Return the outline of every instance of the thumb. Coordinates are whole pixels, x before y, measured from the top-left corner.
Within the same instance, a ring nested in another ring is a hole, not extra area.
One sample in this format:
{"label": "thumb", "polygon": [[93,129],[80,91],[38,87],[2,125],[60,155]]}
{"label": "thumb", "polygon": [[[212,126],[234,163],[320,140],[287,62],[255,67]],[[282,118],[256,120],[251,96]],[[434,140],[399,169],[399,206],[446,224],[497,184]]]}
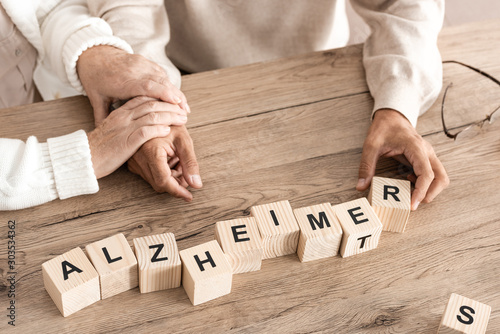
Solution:
{"label": "thumb", "polygon": [[98,127],[104,120],[109,114],[109,102],[104,99],[100,97],[95,98],[91,98],[89,95],[89,99],[93,108],[94,114],[94,122],[96,127]]}
{"label": "thumb", "polygon": [[190,186],[197,189],[203,186],[200,175],[198,162],[197,161],[192,140],[186,130],[184,135],[176,141],[177,150],[177,154],[179,158],[183,173],[183,177]]}
{"label": "thumb", "polygon": [[359,191],[363,191],[368,188],[375,173],[376,166],[379,156],[379,149],[371,144],[364,144],[359,168],[358,177],[358,182],[355,188]]}

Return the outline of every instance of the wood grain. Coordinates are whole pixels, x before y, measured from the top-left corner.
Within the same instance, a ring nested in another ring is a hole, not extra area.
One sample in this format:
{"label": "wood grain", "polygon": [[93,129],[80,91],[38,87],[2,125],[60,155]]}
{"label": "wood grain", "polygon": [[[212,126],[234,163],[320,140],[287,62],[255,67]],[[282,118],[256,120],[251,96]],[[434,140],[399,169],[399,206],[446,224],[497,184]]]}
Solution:
{"label": "wood grain", "polygon": [[[16,302],[18,313],[15,331],[49,333],[59,332],[154,333],[171,329],[177,332],[235,332],[436,333],[451,292],[471,297],[493,307],[487,331],[500,333],[500,236],[497,232],[498,226],[500,147],[497,124],[468,142],[453,142],[442,133],[439,99],[419,121],[417,129],[430,142],[449,173],[451,185],[430,204],[424,204],[411,214],[404,234],[383,233],[377,248],[360,256],[342,258],[338,256],[303,263],[293,254],[263,261],[261,270],[234,276],[231,294],[194,307],[182,287],[141,295],[137,288],[93,304],[64,319],[43,287],[41,264],[76,247],[80,247],[122,232],[130,244],[134,238],[171,232],[176,235],[178,247],[182,250],[213,240],[215,222],[248,217],[252,206],[288,199],[293,209],[328,202],[334,205],[369,195],[355,191],[362,145],[369,125],[373,104],[363,79],[360,45],[349,48],[188,76],[184,80],[183,86],[193,111],[187,124],[194,141],[204,183],[203,189],[194,191],[194,201],[188,204],[164,194],[157,194],[143,181],[123,168],[101,180],[99,193],[51,203],[26,210],[0,213],[0,243],[6,245],[7,220],[16,220],[17,269]],[[46,138],[82,128],[89,130],[94,126],[87,98],[77,97],[0,111],[0,136],[23,139],[33,134]],[[500,78],[499,46],[500,20],[444,29],[438,41],[443,58],[464,61]],[[451,99],[448,106],[450,127],[457,128],[479,119],[500,101],[500,91],[473,73],[444,64],[444,79],[453,81],[459,100]],[[392,159],[381,159],[376,175],[404,179],[407,171]],[[5,296],[7,288],[6,247],[0,247],[0,293]],[[0,323],[1,333],[11,331],[4,318]]]}

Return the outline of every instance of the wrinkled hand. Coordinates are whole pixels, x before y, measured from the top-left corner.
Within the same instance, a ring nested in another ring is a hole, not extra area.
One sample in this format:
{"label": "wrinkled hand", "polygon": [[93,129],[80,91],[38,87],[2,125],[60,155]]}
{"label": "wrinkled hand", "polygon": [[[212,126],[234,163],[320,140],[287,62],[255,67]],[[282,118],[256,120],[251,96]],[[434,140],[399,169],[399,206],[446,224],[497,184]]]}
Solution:
{"label": "wrinkled hand", "polygon": [[185,124],[187,120],[186,112],[178,106],[144,97],[139,97],[129,101],[123,106],[112,113],[95,129],[88,134],[89,143],[94,171],[97,178],[101,178],[113,172],[131,157],[144,143],[153,138],[168,136],[171,131],[170,125],[175,125],[180,126]]}
{"label": "wrinkled hand", "polygon": [[392,157],[404,164],[413,166],[414,174],[407,176],[415,185],[411,201],[411,209],[415,211],[421,202],[429,203],[445,188],[449,185],[449,179],[444,167],[436,155],[431,145],[420,136],[408,120],[397,111],[389,109],[381,109],[376,112],[364,143],[359,172],[359,179],[356,188],[360,191],[366,190],[369,186],[374,175],[377,162],[380,157]]}
{"label": "wrinkled hand", "polygon": [[169,81],[165,72],[160,66],[140,55],[129,54],[121,49],[105,45],[100,45],[89,48],[80,55],[77,64],[77,71],[81,82],[93,107],[96,127],[108,116],[109,106],[116,101],[129,99],[138,96],[146,96],[179,105],[183,109],[190,113],[184,94]]}
{"label": "wrinkled hand", "polygon": [[158,192],[167,192],[176,197],[182,198],[188,202],[192,200],[193,196],[187,188],[189,186],[196,188],[201,188],[202,184],[199,172],[199,168],[195,154],[192,140],[185,126],[177,126],[171,128],[171,133],[164,138],[157,138],[149,141],[143,145],[140,149],[128,162],[128,167],[130,171],[141,176],[144,179]]}

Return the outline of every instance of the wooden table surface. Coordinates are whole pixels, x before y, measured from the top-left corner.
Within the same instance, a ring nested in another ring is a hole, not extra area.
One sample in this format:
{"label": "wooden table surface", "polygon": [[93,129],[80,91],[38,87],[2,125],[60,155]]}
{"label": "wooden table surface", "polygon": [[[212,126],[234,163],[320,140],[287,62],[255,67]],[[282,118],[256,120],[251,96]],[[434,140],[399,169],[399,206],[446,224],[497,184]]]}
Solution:
{"label": "wooden table surface", "polygon": [[[0,213],[1,333],[12,328],[6,324],[7,284],[6,252],[8,220],[15,220],[17,254],[16,329],[21,333],[103,332],[109,333],[202,332],[233,332],[430,333],[435,333],[452,291],[492,306],[488,333],[500,333],[500,177],[500,141],[498,127],[493,126],[482,135],[458,144],[443,134],[440,116],[440,98],[419,121],[418,130],[433,146],[449,173],[451,184],[432,204],[424,205],[412,214],[405,234],[383,232],[378,249],[344,259],[336,257],[301,264],[296,255],[264,260],[260,271],[235,275],[231,294],[194,307],[182,288],[140,294],[137,288],[98,302],[66,318],[62,316],[43,287],[41,264],[60,254],[121,232],[132,245],[132,238],[167,232],[175,233],[180,250],[214,239],[215,222],[249,215],[249,208],[254,205],[289,199],[293,208],[328,202],[336,204],[368,195],[355,190],[362,145],[368,126],[373,103],[364,80],[361,44],[345,48],[186,76],[182,86],[193,110],[188,125],[195,144],[204,183],[203,189],[194,191],[194,201],[189,204],[165,194],[157,194],[142,179],[123,168],[101,180],[99,193],[50,203],[30,209]],[[0,110],[0,136],[24,139],[35,134],[42,140],[79,129],[92,130],[92,111],[86,98],[76,97]],[[488,21],[470,25],[448,28],[441,33],[439,43],[443,58],[464,61],[500,78],[500,21]],[[470,70],[446,64],[444,68],[444,82],[453,81],[454,85],[446,111],[447,122],[453,128],[480,119],[500,104],[500,88]],[[403,177],[401,167],[391,159],[383,159],[378,165],[377,176]]]}

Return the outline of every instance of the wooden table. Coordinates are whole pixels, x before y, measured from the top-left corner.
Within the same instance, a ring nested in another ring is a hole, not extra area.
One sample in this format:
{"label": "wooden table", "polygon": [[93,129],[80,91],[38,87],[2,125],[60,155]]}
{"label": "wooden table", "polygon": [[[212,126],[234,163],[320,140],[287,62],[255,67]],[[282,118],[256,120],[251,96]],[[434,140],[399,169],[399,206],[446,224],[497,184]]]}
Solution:
{"label": "wooden table", "polygon": [[[384,232],[377,249],[344,259],[337,257],[301,264],[295,254],[264,261],[260,271],[234,276],[231,294],[195,307],[190,303],[183,288],[140,294],[137,288],[94,304],[64,319],[43,287],[41,264],[77,246],[81,247],[120,232],[124,233],[130,243],[136,237],[173,231],[181,250],[212,240],[215,222],[249,215],[250,206],[288,199],[294,208],[327,202],[336,204],[368,195],[355,190],[362,144],[368,127],[373,103],[364,80],[361,44],[345,48],[198,74],[184,77],[183,86],[193,110],[189,123],[204,181],[204,189],[194,191],[194,201],[189,204],[165,194],[157,194],[142,179],[123,168],[101,180],[99,194],[53,202],[26,210],[0,213],[1,313],[0,332],[10,329],[6,319],[6,252],[8,220],[16,220],[17,267],[16,326],[20,333],[106,332],[111,333],[194,332],[240,332],[435,333],[451,293],[455,292],[492,306],[488,333],[500,333],[500,177],[500,139],[496,127],[469,141],[457,144],[443,134],[440,117],[440,99],[419,121],[418,130],[434,147],[449,173],[452,184],[432,203],[411,214],[409,225],[403,234]],[[76,97],[3,110],[0,114],[0,136],[24,139],[36,134],[42,140],[79,129],[92,130],[92,111],[86,98]],[[464,61],[500,78],[500,20],[445,29],[441,34],[439,43],[443,58]],[[447,121],[454,127],[478,120],[500,103],[500,89],[475,73],[453,65],[444,65],[444,82],[454,81],[453,91],[459,96],[447,104]],[[402,177],[400,166],[391,159],[383,159],[376,174],[389,177]]]}

